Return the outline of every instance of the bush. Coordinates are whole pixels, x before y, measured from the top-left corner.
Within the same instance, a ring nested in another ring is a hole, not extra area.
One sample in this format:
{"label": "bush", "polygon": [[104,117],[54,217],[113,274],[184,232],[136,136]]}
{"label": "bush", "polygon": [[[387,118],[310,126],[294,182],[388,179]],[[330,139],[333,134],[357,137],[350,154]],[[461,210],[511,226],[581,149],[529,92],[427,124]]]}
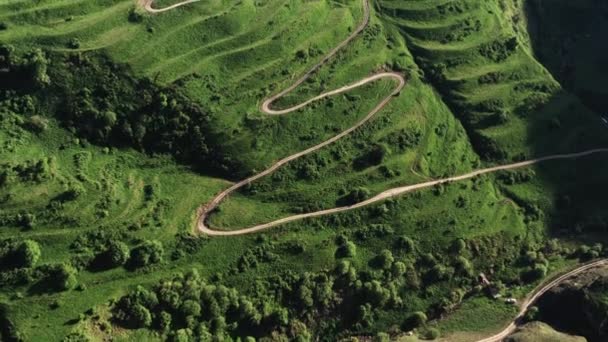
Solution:
{"label": "bush", "polygon": [[21,243],[16,252],[17,263],[22,267],[30,267],[34,266],[39,259],[41,255],[41,251],[38,243],[32,240],[26,240]]}
{"label": "bush", "polygon": [[147,290],[142,287],[138,286],[136,290],[118,300],[113,309],[115,319],[128,327],[137,328],[149,327],[152,322],[152,316],[149,309],[155,307],[159,302],[155,293]]}
{"label": "bush", "polygon": [[44,132],[48,127],[48,120],[38,115],[34,115],[28,119],[25,125],[26,128],[31,131],[38,134]]}
{"label": "bush", "polygon": [[410,238],[406,236],[399,236],[395,243],[396,247],[401,249],[406,253],[410,253],[414,251],[415,249],[415,242]]}
{"label": "bush", "polygon": [[345,260],[341,260],[336,266],[335,271],[337,275],[341,276],[345,275],[349,272],[350,268],[350,262]]}
{"label": "bush", "polygon": [[200,304],[193,300],[185,300],[182,304],[179,309],[181,314],[184,319],[187,317],[191,316],[196,317],[200,315],[201,313],[201,308]]}
{"label": "bush", "polygon": [[524,320],[525,322],[529,322],[537,320],[539,316],[539,308],[536,306],[531,306],[526,312],[524,316]]}
{"label": "bush", "polygon": [[124,243],[119,241],[110,241],[110,242],[106,250],[103,254],[107,260],[110,267],[115,267],[123,265],[128,261],[130,255],[130,251],[128,246]]}
{"label": "bush", "polygon": [[90,336],[83,332],[71,332],[61,341],[66,342],[88,342],[93,340]]}
{"label": "bush", "polygon": [[428,328],[427,330],[426,328],[422,335],[424,338],[425,339],[429,340],[433,340],[437,339],[440,335],[440,333],[438,329],[434,328]]}
{"label": "bush", "polygon": [[547,273],[547,268],[545,265],[541,264],[536,264],[530,269],[526,271],[522,274],[522,280],[524,280],[524,282],[530,282],[535,281],[541,279],[545,277]]}
{"label": "bush", "polygon": [[50,286],[58,291],[63,291],[71,289],[75,287],[77,283],[76,276],[77,272],[75,268],[68,264],[63,263],[58,265],[53,266],[50,270],[48,280]]}
{"label": "bush", "polygon": [[450,271],[449,269],[444,266],[440,264],[436,264],[438,265],[433,266],[429,272],[428,271],[428,275],[429,281],[442,281],[449,280],[451,276]]}
{"label": "bush", "polygon": [[78,184],[74,184],[67,190],[62,194],[60,200],[65,201],[71,201],[75,200],[80,197],[86,193],[86,190],[82,185]]}
{"label": "bush", "polygon": [[461,254],[466,248],[466,244],[464,240],[462,239],[458,239],[454,240],[450,248],[451,252],[457,254]]}
{"label": "bush", "polygon": [[140,328],[149,327],[152,322],[152,318],[149,310],[140,304],[136,304],[133,308],[131,314],[131,323],[136,327]]}
{"label": "bush", "polygon": [[371,148],[367,153],[360,157],[355,160],[354,165],[356,169],[361,169],[381,164],[385,158],[390,152],[389,148],[384,144],[377,144]]}
{"label": "bush", "polygon": [[373,342],[390,342],[390,337],[387,333],[381,332],[374,337]]}
{"label": "bush", "polygon": [[24,214],[19,214],[18,217],[19,224],[22,228],[29,229],[33,229],[35,225],[36,220],[36,216],[34,214],[26,213],[22,213]]}
{"label": "bush", "polygon": [[402,262],[400,261],[398,261],[393,263],[391,269],[391,275],[392,273],[393,277],[397,277],[401,276],[405,274],[407,270],[407,266]]}
{"label": "bush", "polygon": [[351,191],[347,196],[342,199],[342,204],[350,205],[358,203],[366,200],[370,197],[371,193],[368,189],[363,187],[359,187]]}
{"label": "bush", "polygon": [[35,49],[30,53],[26,55],[26,60],[24,68],[29,76],[33,82],[35,86],[40,87],[44,87],[50,84],[51,82],[50,78],[47,72],[49,61],[44,53],[39,49]]}
{"label": "bush", "polygon": [[374,258],[373,263],[376,268],[383,269],[389,269],[393,263],[394,262],[394,258],[392,254],[389,250],[385,249],[381,251],[379,255],[378,255]]}
{"label": "bush", "polygon": [[129,262],[131,266],[137,268],[161,262],[163,257],[164,251],[162,244],[158,241],[153,240],[151,241],[146,241],[141,245],[132,249],[130,255]]}
{"label": "bush", "polygon": [[356,256],[356,246],[353,242],[349,241],[346,241],[346,242],[337,248],[335,255],[336,258],[351,258]]}
{"label": "bush", "polygon": [[428,320],[427,316],[424,312],[418,311],[417,311],[413,313],[406,319],[405,326],[406,326],[405,330],[411,330],[411,329],[423,326],[427,321]]}
{"label": "bush", "polygon": [[80,48],[81,44],[78,38],[73,38],[68,42],[67,46],[72,49],[76,49]]}
{"label": "bush", "polygon": [[140,14],[136,8],[132,8],[129,12],[128,19],[129,22],[135,23],[139,23],[143,21],[143,16],[141,13]]}
{"label": "bush", "polygon": [[473,268],[469,260],[461,256],[458,256],[456,260],[455,265],[458,272],[463,275],[468,276],[472,276],[473,274]]}
{"label": "bush", "polygon": [[15,239],[7,239],[5,240],[0,240],[0,271],[16,269],[30,268],[34,266],[39,259],[41,255],[40,247],[37,242],[30,240],[19,241]]}

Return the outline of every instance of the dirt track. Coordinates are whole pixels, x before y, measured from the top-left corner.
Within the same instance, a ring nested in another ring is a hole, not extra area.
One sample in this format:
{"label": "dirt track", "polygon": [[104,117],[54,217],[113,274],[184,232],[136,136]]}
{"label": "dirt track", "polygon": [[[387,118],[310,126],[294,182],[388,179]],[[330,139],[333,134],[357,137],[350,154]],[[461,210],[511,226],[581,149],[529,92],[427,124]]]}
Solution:
{"label": "dirt track", "polygon": [[152,13],[160,13],[164,12],[192,3],[200,1],[201,0],[189,0],[178,3],[159,9],[157,9],[153,8],[153,4],[155,0],[137,0],[140,7],[144,8],[147,12]]}
{"label": "dirt track", "polygon": [[[280,160],[267,169],[251,177],[237,183],[220,193],[208,203],[200,207],[197,212],[197,227],[200,232],[213,236],[230,236],[248,234],[271,228],[285,223],[308,218],[333,214],[362,207],[397,196],[421,189],[429,188],[440,184],[470,179],[477,176],[498,171],[525,167],[547,161],[556,160],[574,159],[601,153],[608,153],[608,148],[600,148],[577,153],[555,155],[543,157],[521,162],[487,168],[457,176],[389,189],[369,199],[350,206],[339,207],[315,212],[291,216],[271,222],[237,230],[226,231],[214,230],[206,226],[205,222],[208,216],[228,195],[242,187],[260,178],[272,173],[280,167],[291,161],[318,150],[342,138],[361,126],[382,109],[394,96],[398,95],[405,85],[405,78],[400,74],[393,72],[385,72],[377,73],[351,84],[332,91],[327,92],[287,109],[277,110],[271,108],[273,102],[291,92],[301,84],[345,46],[362,32],[369,23],[370,13],[368,0],[363,0],[364,17],[360,25],[343,41],[322,58],[323,59],[287,88],[279,93],[263,101],[260,110],[269,115],[282,115],[290,113],[304,107],[312,102],[348,91],[374,81],[385,78],[396,80],[397,84],[391,94],[386,97],[362,119],[353,126],[337,135],[319,144]],[[536,289],[529,298],[525,299],[516,318],[503,330],[495,335],[477,342],[497,342],[514,332],[528,308],[542,295],[568,278],[593,268],[608,265],[608,259],[603,259],[579,267],[558,277],[547,284]],[[151,8],[154,0],[138,0],[139,4],[147,11],[151,13],[160,13],[195,2],[200,0],[189,0],[160,9]]]}
{"label": "dirt track", "polygon": [[[227,196],[246,185],[256,180],[272,173],[282,166],[289,162],[318,150],[346,136],[364,124],[382,109],[394,96],[398,95],[405,85],[406,81],[402,74],[394,72],[382,72],[371,75],[361,80],[334,90],[323,93],[304,102],[286,109],[277,110],[271,108],[273,102],[291,92],[310,77],[317,70],[326,63],[339,51],[359,35],[368,26],[370,15],[369,0],[362,0],[364,13],[362,21],[350,35],[329,52],[316,64],[286,89],[264,100],[260,109],[264,113],[270,115],[284,115],[300,109],[315,101],[351,90],[377,80],[385,78],[396,80],[397,84],[393,91],[386,97],[363,118],[350,128],[327,140],[309,148],[279,160],[267,169],[253,176],[236,183],[218,194],[209,202],[201,206],[197,211],[197,229],[202,233],[212,236],[230,236],[248,234],[271,228],[286,223],[303,219],[333,214],[358,208],[417,190],[432,187],[439,184],[469,179],[479,175],[504,170],[520,168],[551,160],[572,159],[599,153],[608,153],[608,148],[595,149],[578,153],[555,155],[538,158],[526,161],[483,169],[457,176],[389,189],[369,199],[350,206],[340,207],[309,213],[290,216],[267,223],[230,231],[214,230],[206,225],[206,221],[209,215]],[[154,0],[138,0],[139,4],[148,12],[157,13],[166,11],[195,2],[200,0],[189,0],[160,9],[152,8]]]}
{"label": "dirt track", "polygon": [[593,268],[608,266],[608,259],[602,259],[581,266],[556,278],[545,285],[542,285],[537,289],[533,293],[530,297],[524,300],[516,317],[504,330],[490,337],[477,341],[480,342],[497,342],[501,341],[515,331],[520,321],[524,316],[529,307],[533,305],[538,298],[554,287],[557,286],[569,278]]}
{"label": "dirt track", "polygon": [[[387,190],[369,199],[350,206],[339,207],[315,212],[290,216],[271,222],[237,230],[223,231],[210,229],[204,224],[204,220],[210,211],[214,208],[230,193],[245,185],[251,181],[271,173],[289,160],[274,166],[260,174],[238,183],[214,198],[210,203],[211,207],[204,207],[199,214],[201,219],[198,222],[198,229],[203,233],[214,236],[226,236],[247,234],[256,232],[290,222],[309,218],[333,214],[363,207],[393,197],[402,195],[413,191],[431,187],[440,184],[470,179],[477,176],[498,171],[525,167],[547,161],[554,160],[579,158],[593,154],[602,153],[608,153],[608,148],[604,149],[596,149],[578,153],[557,155],[549,156],[521,162],[478,170],[462,175],[395,188]],[[294,155],[291,160],[300,156]]]}
{"label": "dirt track", "polygon": [[[289,162],[318,150],[344,137],[364,124],[383,108],[396,95],[402,90],[406,82],[402,74],[391,72],[380,72],[353,83],[334,90],[323,93],[304,102],[286,109],[277,110],[271,108],[273,102],[291,92],[310,77],[317,70],[326,63],[340,50],[359,35],[369,23],[370,11],[368,0],[363,0],[363,20],[351,34],[328,53],[316,64],[297,80],[284,90],[264,100],[260,109],[264,113],[270,115],[284,115],[300,109],[315,101],[345,92],[383,78],[389,78],[397,81],[397,85],[391,93],[386,97],[362,119],[353,126],[333,137],[312,147],[279,160],[267,169],[253,176],[236,183],[218,194],[209,202],[201,206],[197,212],[197,229],[202,233],[212,236],[230,236],[248,234],[271,228],[286,223],[303,219],[333,214],[358,208],[417,190],[427,188],[444,183],[469,179],[479,175],[503,170],[519,168],[550,160],[578,158],[592,154],[608,152],[608,148],[604,149],[597,149],[578,153],[548,156],[527,161],[478,170],[462,175],[395,188],[387,190],[365,201],[349,206],[340,207],[309,213],[290,216],[267,223],[230,231],[215,230],[207,226],[206,221],[210,213],[219,206],[222,201],[232,193],[252,182],[270,174]],[[161,9],[152,9],[153,0],[139,0],[141,5],[148,11],[156,13],[165,11],[200,0],[190,0]]]}

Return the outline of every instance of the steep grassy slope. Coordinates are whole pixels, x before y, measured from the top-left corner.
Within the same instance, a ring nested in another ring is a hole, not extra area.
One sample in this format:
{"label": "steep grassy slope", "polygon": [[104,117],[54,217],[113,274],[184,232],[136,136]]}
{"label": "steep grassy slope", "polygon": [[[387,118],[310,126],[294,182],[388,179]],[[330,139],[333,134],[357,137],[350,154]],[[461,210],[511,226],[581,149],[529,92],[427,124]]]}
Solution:
{"label": "steep grassy slope", "polygon": [[399,28],[427,78],[437,87],[443,97],[466,127],[476,151],[484,158],[490,160],[510,160],[558,151],[577,150],[589,145],[600,144],[597,138],[603,136],[598,117],[582,106],[578,99],[564,92],[545,67],[533,58],[527,32],[522,30],[524,17],[523,2],[454,0],[450,1],[380,1],[379,8],[384,17]]}
{"label": "steep grassy slope", "polygon": [[[278,156],[300,149],[304,145],[289,140],[291,134],[282,134],[272,127],[280,123],[287,132],[297,131],[307,132],[323,127],[323,113],[315,112],[311,119],[303,121],[294,116],[278,119],[268,119],[267,127],[260,127],[257,106],[262,97],[291,75],[296,75],[316,61],[314,57],[334,46],[358,21],[361,15],[358,0],[347,3],[307,2],[265,2],[199,3],[158,16],[151,17],[135,15],[135,19],[127,20],[133,5],[132,1],[64,2],[44,1],[28,7],[7,4],[2,19],[11,29],[0,31],[0,40],[9,43],[17,41],[20,47],[41,46],[56,50],[67,50],[74,38],[78,40],[76,51],[102,49],[119,61],[128,63],[136,72],[165,83],[193,74],[181,81],[190,89],[194,98],[210,106],[217,121],[217,131],[225,135],[224,139],[226,154],[242,167],[234,167],[242,174],[268,163]],[[253,149],[255,136],[270,135],[283,142]],[[334,133],[330,127],[319,131],[312,141],[318,141]],[[313,55],[302,60],[295,57],[298,49]],[[356,118],[353,112],[353,117],[342,122],[345,127]]]}

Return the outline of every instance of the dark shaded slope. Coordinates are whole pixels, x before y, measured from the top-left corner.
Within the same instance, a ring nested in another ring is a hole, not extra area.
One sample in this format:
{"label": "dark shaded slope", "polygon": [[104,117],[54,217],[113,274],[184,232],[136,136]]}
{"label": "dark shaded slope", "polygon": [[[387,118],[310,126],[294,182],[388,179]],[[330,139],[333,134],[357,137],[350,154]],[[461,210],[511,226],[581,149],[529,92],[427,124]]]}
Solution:
{"label": "dark shaded slope", "polygon": [[540,319],[560,330],[584,336],[591,342],[607,341],[608,337],[608,274],[604,271],[597,271],[582,275],[550,291],[538,301],[540,312]]}
{"label": "dark shaded slope", "polygon": [[526,4],[526,9],[533,48],[538,59],[550,70],[553,75],[565,88],[579,96],[585,105],[599,114],[605,115],[608,111],[608,63],[606,63],[608,51],[608,2],[599,0],[581,0],[577,1],[559,0],[528,0]]}

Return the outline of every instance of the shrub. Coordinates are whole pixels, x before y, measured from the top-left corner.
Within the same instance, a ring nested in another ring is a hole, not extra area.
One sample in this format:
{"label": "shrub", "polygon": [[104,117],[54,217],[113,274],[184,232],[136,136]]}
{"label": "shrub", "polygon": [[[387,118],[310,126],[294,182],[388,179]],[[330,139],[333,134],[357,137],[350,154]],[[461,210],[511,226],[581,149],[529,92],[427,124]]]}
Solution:
{"label": "shrub", "polygon": [[151,241],[147,241],[131,250],[129,261],[132,267],[142,267],[162,261],[164,250],[162,244],[158,241],[153,240]]}
{"label": "shrub", "polygon": [[47,72],[49,61],[46,56],[41,49],[35,49],[30,53],[26,55],[26,60],[24,68],[27,70],[28,75],[37,87],[44,87],[50,84],[51,80]]}
{"label": "shrub", "polygon": [[539,316],[539,308],[536,306],[531,306],[526,312],[524,316],[524,320],[525,322],[529,322],[537,320]]}
{"label": "shrub", "polygon": [[392,254],[389,250],[385,249],[380,252],[380,254],[375,257],[373,263],[375,267],[382,269],[389,269],[394,261],[394,258]]}
{"label": "shrub", "polygon": [[381,332],[380,333],[376,333],[378,334],[374,337],[373,342],[390,342],[390,337],[387,333]]}
{"label": "shrub", "polygon": [[49,285],[55,289],[59,291],[63,291],[68,290],[74,288],[77,282],[76,276],[77,272],[75,268],[68,264],[62,263],[52,267],[49,273]]}
{"label": "shrub", "polygon": [[92,338],[87,334],[84,332],[76,331],[68,334],[62,341],[65,342],[87,342],[92,341]]}
{"label": "shrub", "polygon": [[415,242],[410,238],[406,236],[399,236],[395,243],[397,248],[401,248],[404,252],[409,253],[413,252],[415,248]]}
{"label": "shrub", "polygon": [[454,240],[450,248],[451,251],[456,254],[461,254],[466,248],[466,244],[464,240],[462,239],[458,239]]}
{"label": "shrub", "polygon": [[72,49],[76,49],[80,48],[81,44],[78,38],[73,38],[68,42],[67,46]]}
{"label": "shrub", "polygon": [[110,267],[115,267],[123,265],[128,261],[130,255],[130,251],[128,246],[124,243],[119,241],[110,241],[110,242],[106,250],[103,254],[107,261]]}
{"label": "shrub", "polygon": [[162,311],[159,315],[159,327],[162,331],[166,331],[170,329],[172,320],[172,315],[165,311]]}
{"label": "shrub", "polygon": [[138,12],[136,8],[132,8],[129,12],[128,19],[129,22],[135,23],[139,23],[143,21],[143,16],[142,14]]}
{"label": "shrub", "polygon": [[148,308],[154,308],[159,302],[155,293],[147,290],[142,287],[138,286],[136,290],[118,300],[113,309],[114,313],[114,318],[126,326],[134,328],[138,328],[149,327],[152,321],[152,316]]}
{"label": "shrub", "polygon": [[363,187],[359,187],[351,191],[343,200],[344,204],[350,205],[361,202],[366,200],[370,197],[371,193],[368,189]]}
{"label": "shrub", "polygon": [[41,133],[45,131],[47,129],[48,125],[48,120],[38,115],[34,115],[27,120],[25,127],[29,130],[35,133]]}
{"label": "shrub", "polygon": [[[362,240],[366,240],[369,238],[374,237],[381,238],[394,233],[394,229],[390,226],[386,224],[372,224],[356,230],[354,234],[357,239]],[[386,206],[382,206],[378,208],[385,207]]]}
{"label": "shrub", "polygon": [[389,299],[391,295],[390,290],[384,288],[380,282],[376,280],[371,280],[373,281],[364,283],[360,293],[360,297],[371,304],[375,307],[380,308],[386,304]]}
{"label": "shrub", "polygon": [[201,312],[201,308],[200,304],[193,300],[188,299],[184,301],[180,307],[180,311],[181,315],[185,318],[189,316],[195,316],[193,317],[199,316]]}
{"label": "shrub", "polygon": [[461,256],[457,257],[455,265],[456,265],[456,268],[460,274],[467,276],[472,276],[473,274],[473,268],[469,260]]}
{"label": "shrub", "polygon": [[479,53],[483,56],[497,63],[506,60],[516,49],[518,45],[517,39],[515,37],[511,37],[503,40],[497,40],[493,42],[482,45],[479,49]]}
{"label": "shrub", "polygon": [[30,229],[34,228],[36,220],[36,216],[33,214],[27,213],[23,213],[25,214],[19,214],[18,217],[19,225],[24,228],[26,229]]}
{"label": "shrub", "polygon": [[440,333],[438,329],[434,328],[428,328],[422,334],[425,339],[429,340],[433,340],[437,339],[440,335]]}
{"label": "shrub", "polygon": [[337,248],[335,255],[336,258],[351,258],[356,256],[356,246],[353,242],[349,241],[346,241],[346,242]]}
{"label": "shrub", "polygon": [[428,319],[425,313],[420,311],[417,311],[413,313],[406,319],[405,325],[406,323],[407,330],[423,326],[427,321]]}
{"label": "shrub", "polygon": [[73,184],[72,186],[62,194],[60,200],[65,201],[72,201],[78,198],[87,192],[86,191],[86,190],[82,185],[78,184]]}
{"label": "shrub", "polygon": [[394,277],[398,277],[403,275],[405,274],[407,270],[407,266],[402,262],[400,261],[398,261],[393,263],[391,269],[391,273]]}
{"label": "shrub", "polygon": [[134,326],[139,328],[148,327],[151,325],[152,319],[150,312],[147,308],[140,304],[136,304],[132,309],[131,314],[131,322]]}
{"label": "shrub", "polygon": [[32,240],[24,240],[19,246],[16,252],[17,263],[22,267],[30,267],[34,266],[39,259],[41,255],[41,251],[38,243]]}
{"label": "shrub", "polygon": [[541,264],[536,264],[530,269],[526,271],[522,274],[522,279],[526,282],[530,282],[535,281],[541,279],[545,277],[547,273],[547,268],[545,265]]}
{"label": "shrub", "polygon": [[362,156],[356,159],[354,164],[355,168],[360,169],[381,164],[385,158],[390,152],[390,149],[384,144],[376,144],[366,153]]}
{"label": "shrub", "polygon": [[440,281],[449,280],[451,275],[449,270],[441,264],[436,264],[438,265],[433,266],[429,272],[428,273],[428,277],[430,281]]}

